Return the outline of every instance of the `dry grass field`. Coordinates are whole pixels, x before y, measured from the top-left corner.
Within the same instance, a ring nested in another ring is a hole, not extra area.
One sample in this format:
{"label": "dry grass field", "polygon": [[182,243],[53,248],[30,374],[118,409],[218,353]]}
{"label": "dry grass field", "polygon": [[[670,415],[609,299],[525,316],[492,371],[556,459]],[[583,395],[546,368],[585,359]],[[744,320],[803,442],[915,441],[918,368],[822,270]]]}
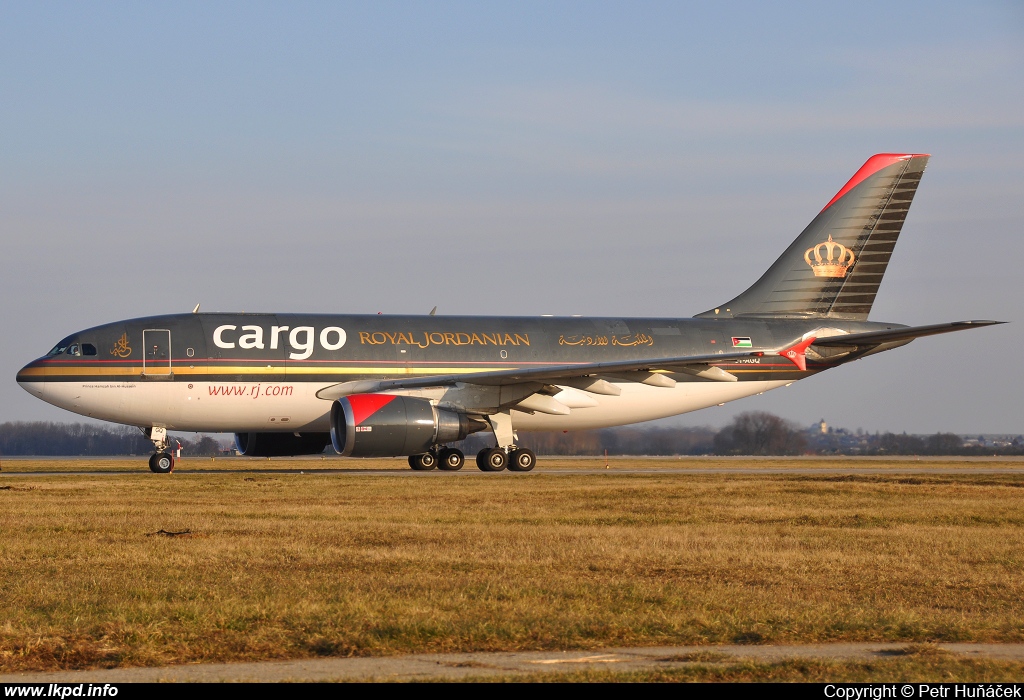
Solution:
{"label": "dry grass field", "polygon": [[[227,459],[224,473],[0,478],[0,671],[38,670],[424,651],[594,648],[631,645],[852,641],[1024,641],[1024,474],[943,475],[616,474],[625,461],[600,475],[433,474],[417,477],[317,474],[312,461],[306,474],[232,473]],[[987,679],[1024,676],[1023,667],[938,657],[901,659],[873,668],[847,664],[841,674],[866,680],[890,672]],[[675,672],[679,679],[816,679],[839,668],[819,663],[717,670]],[[37,467],[27,461],[3,462],[4,473]],[[92,462],[77,461],[53,469],[92,469]],[[142,465],[113,459],[114,468],[138,471]],[[598,672],[568,677],[604,680]]]}

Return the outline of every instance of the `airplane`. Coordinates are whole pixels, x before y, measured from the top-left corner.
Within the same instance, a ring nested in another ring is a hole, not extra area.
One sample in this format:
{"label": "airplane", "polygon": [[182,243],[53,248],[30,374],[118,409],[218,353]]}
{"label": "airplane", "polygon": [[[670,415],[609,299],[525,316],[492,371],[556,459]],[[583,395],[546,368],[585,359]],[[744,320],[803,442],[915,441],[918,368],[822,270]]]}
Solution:
{"label": "airplane", "polygon": [[71,334],[18,372],[17,381],[26,391],[54,405],[85,416],[139,427],[155,446],[149,465],[152,472],[171,473],[176,462],[168,447],[167,431],[232,432],[242,456],[318,455],[329,445],[345,457],[406,457],[414,470],[460,470],[466,457],[453,444],[478,431],[491,431],[494,445],[480,451],[475,460],[480,471],[531,471],[537,455],[517,443],[519,431],[566,431],[608,427],[673,416],[762,393],[870,355],[905,345],[915,338],[997,324],[987,319],[910,327],[866,320],[930,155],[884,153],[871,156],[759,279],[734,299],[689,318],[486,317],[477,316],[226,313],[185,313],[119,321]]}

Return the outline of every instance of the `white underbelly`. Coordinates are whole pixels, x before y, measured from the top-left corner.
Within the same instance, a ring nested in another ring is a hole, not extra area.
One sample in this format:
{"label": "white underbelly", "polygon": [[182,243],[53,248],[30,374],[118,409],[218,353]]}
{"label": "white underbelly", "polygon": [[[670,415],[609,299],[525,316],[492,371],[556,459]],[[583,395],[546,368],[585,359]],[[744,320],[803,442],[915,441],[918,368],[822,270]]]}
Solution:
{"label": "white underbelly", "polygon": [[[280,430],[328,432],[331,402],[317,398],[316,393],[330,383],[223,383],[154,382],[108,383],[43,382],[24,383],[24,388],[45,401],[82,415],[123,424],[143,426],[163,426],[173,430],[207,432],[266,431]],[[781,381],[766,382],[681,382],[671,389],[629,382],[616,383],[621,390],[620,396],[592,395],[595,405],[573,409],[565,416],[513,411],[513,427],[524,430],[580,430],[615,426],[663,418],[712,406],[757,394],[790,383]]]}
{"label": "white underbelly", "polygon": [[330,402],[316,398],[316,391],[329,384],[296,383],[225,383],[152,381],[126,383],[74,382],[49,382],[25,383],[25,389],[48,402],[79,414],[103,420],[138,426],[163,426],[173,430],[205,432],[225,432],[266,430],[329,431]]}
{"label": "white underbelly", "polygon": [[616,426],[668,417],[713,406],[758,394],[791,383],[787,381],[764,381],[757,382],[679,382],[673,388],[655,387],[638,383],[617,383],[622,393],[618,396],[592,395],[598,405],[585,408],[572,409],[569,415],[528,414],[513,412],[513,424],[516,429],[529,430],[583,430]]}

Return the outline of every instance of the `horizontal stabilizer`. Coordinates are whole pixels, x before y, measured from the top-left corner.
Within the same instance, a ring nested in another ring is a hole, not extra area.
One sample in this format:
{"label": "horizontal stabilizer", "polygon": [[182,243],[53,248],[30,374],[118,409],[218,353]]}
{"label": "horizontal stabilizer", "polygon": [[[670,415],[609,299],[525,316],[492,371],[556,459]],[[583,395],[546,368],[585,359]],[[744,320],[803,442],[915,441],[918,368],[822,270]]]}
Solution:
{"label": "horizontal stabilizer", "polygon": [[883,343],[910,340],[921,337],[1001,324],[1006,322],[991,320],[972,320],[913,327],[899,327],[891,329],[854,334],[838,335],[816,339],[812,345],[819,346],[857,346],[878,345]]}

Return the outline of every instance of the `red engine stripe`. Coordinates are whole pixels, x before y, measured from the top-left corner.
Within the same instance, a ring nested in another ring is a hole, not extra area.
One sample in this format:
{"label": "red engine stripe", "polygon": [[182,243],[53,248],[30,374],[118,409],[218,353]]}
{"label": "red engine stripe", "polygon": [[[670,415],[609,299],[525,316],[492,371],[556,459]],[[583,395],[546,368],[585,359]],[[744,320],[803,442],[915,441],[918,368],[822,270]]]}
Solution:
{"label": "red engine stripe", "polygon": [[398,398],[394,395],[370,394],[349,395],[348,400],[352,410],[355,425],[360,425],[369,417],[378,411],[396,398]]}

